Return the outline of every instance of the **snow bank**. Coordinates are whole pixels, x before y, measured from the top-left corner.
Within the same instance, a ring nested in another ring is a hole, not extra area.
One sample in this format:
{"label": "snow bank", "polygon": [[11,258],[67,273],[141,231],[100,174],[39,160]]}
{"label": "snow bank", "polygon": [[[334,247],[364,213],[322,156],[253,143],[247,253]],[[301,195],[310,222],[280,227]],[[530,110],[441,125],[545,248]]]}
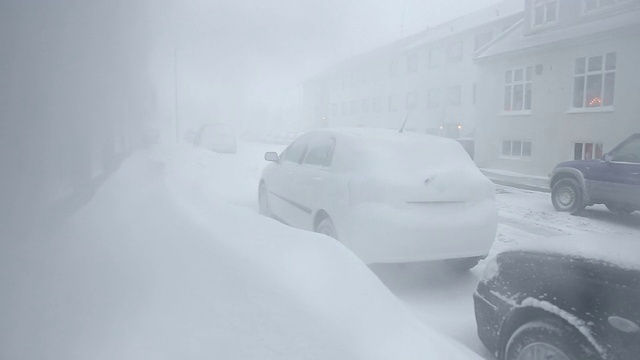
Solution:
{"label": "snow bank", "polygon": [[164,149],[135,155],[98,192],[92,202],[79,212],[61,233],[39,241],[0,244],[0,359],[395,359],[478,359],[471,351],[420,324],[361,262],[338,243],[327,237],[290,228],[259,215],[243,202],[256,194],[234,194],[234,157],[184,148],[177,151]]}

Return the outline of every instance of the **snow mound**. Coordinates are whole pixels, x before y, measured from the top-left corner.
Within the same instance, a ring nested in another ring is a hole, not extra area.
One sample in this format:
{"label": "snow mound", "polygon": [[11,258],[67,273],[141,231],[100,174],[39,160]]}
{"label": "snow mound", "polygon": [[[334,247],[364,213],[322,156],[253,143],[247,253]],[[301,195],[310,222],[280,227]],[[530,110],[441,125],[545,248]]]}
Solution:
{"label": "snow mound", "polygon": [[92,201],[77,214],[61,233],[39,241],[0,244],[0,358],[5,359],[413,359],[479,359],[470,350],[419,323],[360,260],[335,241],[324,236],[294,229],[258,215],[253,208],[231,203],[224,195],[232,191],[226,168],[233,158],[183,148],[170,150],[164,149],[136,154],[100,189]]}

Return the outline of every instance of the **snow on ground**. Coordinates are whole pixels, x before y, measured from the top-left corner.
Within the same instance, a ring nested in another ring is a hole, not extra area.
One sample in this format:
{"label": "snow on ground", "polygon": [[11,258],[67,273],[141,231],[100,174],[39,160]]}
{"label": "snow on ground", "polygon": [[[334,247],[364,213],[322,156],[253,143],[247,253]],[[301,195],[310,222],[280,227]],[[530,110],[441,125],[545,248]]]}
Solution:
{"label": "snow on ground", "polygon": [[[99,359],[103,358],[194,359],[214,354],[214,358],[239,359],[410,358],[428,352],[433,359],[452,358],[461,346],[441,338],[430,327],[457,340],[487,359],[492,359],[476,335],[472,296],[485,262],[466,274],[455,274],[436,263],[369,266],[381,281],[407,308],[401,305],[359,261],[343,248],[325,237],[292,229],[257,214],[257,186],[265,151],[280,151],[284,146],[240,141],[237,155],[216,154],[200,149],[170,149],[134,156],[98,193],[92,203],[78,214],[64,237],[39,243],[0,244],[0,357],[15,359]],[[500,215],[497,239],[490,256],[518,245],[592,234],[605,244],[611,239],[627,236],[640,237],[640,212],[621,218],[598,206],[587,209],[582,217],[554,211],[548,194],[497,186],[497,203]],[[428,327],[419,326],[406,309]]]}
{"label": "snow on ground", "polygon": [[186,147],[138,153],[124,163],[121,169],[102,186],[90,203],[77,213],[61,233],[39,241],[0,244],[0,359],[384,359],[474,359],[474,353],[420,323],[362,262],[333,239],[291,228],[256,214],[257,179],[262,163],[262,147],[242,143],[238,155],[223,155]]}

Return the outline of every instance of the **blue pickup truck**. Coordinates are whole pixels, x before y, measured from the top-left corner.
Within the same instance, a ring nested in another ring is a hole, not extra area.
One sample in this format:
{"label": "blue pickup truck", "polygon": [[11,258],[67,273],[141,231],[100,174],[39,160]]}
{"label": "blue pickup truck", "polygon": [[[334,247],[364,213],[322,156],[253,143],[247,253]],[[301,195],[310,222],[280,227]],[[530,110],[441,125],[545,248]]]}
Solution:
{"label": "blue pickup truck", "polygon": [[598,204],[604,204],[611,212],[628,214],[640,209],[640,132],[629,137],[600,159],[562,162],[556,166],[550,177],[550,184],[552,196],[552,203],[556,210],[579,214],[587,206]]}

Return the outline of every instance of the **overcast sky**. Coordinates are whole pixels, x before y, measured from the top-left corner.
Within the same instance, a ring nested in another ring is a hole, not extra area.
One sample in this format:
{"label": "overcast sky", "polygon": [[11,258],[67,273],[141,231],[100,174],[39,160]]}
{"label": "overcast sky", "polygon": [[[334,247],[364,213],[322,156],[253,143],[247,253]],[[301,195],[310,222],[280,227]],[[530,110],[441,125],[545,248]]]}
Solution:
{"label": "overcast sky", "polygon": [[[174,2],[175,8],[163,24],[167,36],[173,29],[166,21],[175,21],[180,75],[182,94],[197,102],[197,97],[209,97],[208,90],[217,91],[222,88],[231,92],[239,91],[254,102],[276,103],[279,96],[306,78],[341,60],[449,20],[472,12],[497,2],[496,0],[331,0],[183,0]],[[165,70],[169,69],[172,56],[166,45],[162,53],[165,58]]]}

